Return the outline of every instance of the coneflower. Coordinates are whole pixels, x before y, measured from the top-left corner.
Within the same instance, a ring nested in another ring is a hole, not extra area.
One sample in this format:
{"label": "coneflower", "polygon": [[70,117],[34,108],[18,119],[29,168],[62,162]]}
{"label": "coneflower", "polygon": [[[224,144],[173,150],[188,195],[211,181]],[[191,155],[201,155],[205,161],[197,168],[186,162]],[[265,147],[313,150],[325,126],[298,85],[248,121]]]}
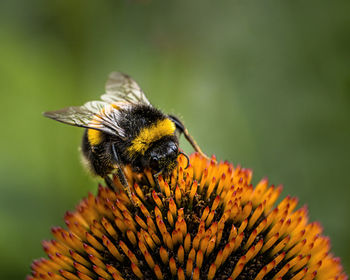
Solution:
{"label": "coneflower", "polygon": [[330,240],[322,235],[322,228],[318,222],[309,223],[306,206],[296,210],[298,200],[288,196],[275,207],[275,203],[281,192],[281,187],[268,186],[268,181],[264,178],[254,188],[251,184],[252,171],[226,162],[217,163],[213,157],[210,162],[196,153],[190,156],[190,166],[185,169],[187,161],[181,154],[178,166],[168,180],[164,180],[161,175],[156,181],[148,170],[141,174],[134,173],[129,169],[125,170],[129,183],[133,188],[133,199],[138,206],[133,205],[123,190],[117,178],[113,179],[119,191],[115,192],[100,185],[97,196],[90,194],[78,204],[75,211],[66,213],[64,219],[68,229],[57,227],[51,229],[55,239],[43,242],[43,247],[49,258],[36,260],[32,264],[32,273],[27,279],[79,280],[106,279],[201,279],[271,279],[276,280],[347,279],[339,259],[330,254]]}

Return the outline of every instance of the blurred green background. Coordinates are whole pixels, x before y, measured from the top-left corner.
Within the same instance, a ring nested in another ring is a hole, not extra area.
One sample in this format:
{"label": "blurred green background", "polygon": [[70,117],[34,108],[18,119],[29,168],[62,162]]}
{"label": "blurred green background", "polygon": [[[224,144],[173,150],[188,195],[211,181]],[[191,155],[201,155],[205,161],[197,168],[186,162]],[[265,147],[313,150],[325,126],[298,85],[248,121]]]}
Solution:
{"label": "blurred green background", "polygon": [[[323,224],[325,233],[331,237],[333,252],[342,258],[346,271],[350,272],[350,185],[348,176],[350,164],[350,71],[350,1],[235,1],[108,1],[50,1],[40,0],[24,1],[14,0],[0,2],[0,91],[1,97],[0,226],[0,279],[23,279],[30,270],[31,260],[45,255],[40,244],[41,240],[51,238],[50,226],[63,225],[62,217],[65,211],[71,209],[89,191],[96,192],[96,182],[81,167],[78,149],[82,133],[81,129],[63,125],[42,117],[41,112],[73,105],[81,105],[86,101],[96,99],[103,93],[105,80],[109,71],[118,70],[130,74],[138,81],[153,104],[167,112],[180,115],[205,152],[254,169],[254,183],[266,175],[272,184],[284,184],[283,197],[289,194],[299,197],[301,205],[308,203],[311,221],[318,220]],[[186,151],[191,151],[189,145],[182,141]]]}

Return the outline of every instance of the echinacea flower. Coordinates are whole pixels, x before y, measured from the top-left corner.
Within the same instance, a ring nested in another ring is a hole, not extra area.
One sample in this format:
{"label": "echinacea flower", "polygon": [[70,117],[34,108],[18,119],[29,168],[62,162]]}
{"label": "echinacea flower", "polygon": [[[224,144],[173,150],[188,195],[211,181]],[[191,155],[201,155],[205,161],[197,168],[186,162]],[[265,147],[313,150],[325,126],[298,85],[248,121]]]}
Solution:
{"label": "echinacea flower", "polygon": [[132,205],[116,177],[114,181],[119,190],[115,192],[100,185],[97,197],[91,194],[79,204],[74,212],[67,212],[64,218],[68,229],[58,227],[51,229],[55,239],[43,242],[43,247],[49,258],[34,261],[32,265],[32,275],[27,280],[46,279],[58,280],[127,279],[234,279],[312,280],[347,279],[339,260],[330,253],[330,240],[322,235],[322,228],[318,222],[309,223],[306,206],[295,211],[298,202],[296,198],[286,197],[275,207],[275,203],[281,191],[281,187],[268,186],[268,182],[265,178],[254,187],[250,183],[252,175],[251,170],[225,162],[216,163],[213,158],[210,162],[196,153],[190,156],[190,166],[185,169],[187,162],[183,156],[179,156],[179,163],[169,180],[164,180],[161,176],[155,181],[148,170],[143,174],[135,174],[129,169],[125,169],[129,183],[133,188],[133,198],[137,206]]}

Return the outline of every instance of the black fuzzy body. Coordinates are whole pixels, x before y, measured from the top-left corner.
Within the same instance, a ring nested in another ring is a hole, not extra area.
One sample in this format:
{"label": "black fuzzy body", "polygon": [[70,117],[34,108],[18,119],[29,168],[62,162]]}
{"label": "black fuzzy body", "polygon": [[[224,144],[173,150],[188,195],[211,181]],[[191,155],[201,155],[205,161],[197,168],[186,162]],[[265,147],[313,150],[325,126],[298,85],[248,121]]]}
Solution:
{"label": "black fuzzy body", "polygon": [[[102,133],[103,138],[100,144],[96,145],[92,145],[89,141],[88,136],[88,129],[85,130],[82,141],[82,152],[83,156],[86,160],[89,169],[95,174],[104,177],[113,172],[116,164],[122,166],[129,165],[137,172],[141,172],[148,167],[155,169],[150,166],[150,157],[159,159],[159,164],[164,173],[169,173],[175,165],[178,152],[178,139],[175,134],[165,136],[158,140],[152,143],[143,155],[139,153],[133,154],[129,153],[129,148],[132,144],[132,142],[139,134],[142,129],[150,127],[160,120],[169,119],[169,117],[156,108],[146,105],[133,105],[125,109],[118,110],[119,115],[118,120],[118,126],[122,128],[125,133],[125,137],[120,137],[117,135],[113,135]],[[173,151],[169,155],[169,149],[176,150],[176,159]],[[116,152],[117,158],[114,155],[112,145],[114,146]],[[156,172],[160,170],[154,170]]]}

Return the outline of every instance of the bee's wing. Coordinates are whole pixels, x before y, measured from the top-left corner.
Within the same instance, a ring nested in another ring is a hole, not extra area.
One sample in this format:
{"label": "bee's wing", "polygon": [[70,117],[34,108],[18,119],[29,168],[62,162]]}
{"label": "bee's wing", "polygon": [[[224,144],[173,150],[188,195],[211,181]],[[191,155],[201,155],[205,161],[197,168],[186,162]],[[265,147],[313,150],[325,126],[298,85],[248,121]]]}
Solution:
{"label": "bee's wing", "polygon": [[101,96],[102,100],[108,103],[126,102],[134,104],[142,104],[151,105],[144,93],[137,83],[129,76],[125,74],[118,72],[111,72],[105,86],[106,93]]}
{"label": "bee's wing", "polygon": [[118,125],[120,117],[120,112],[105,102],[101,101],[91,101],[86,103],[82,106],[74,106],[65,108],[60,110],[44,112],[44,116],[58,121],[67,124],[79,127],[89,128],[99,130],[108,134],[114,135],[122,138],[125,137],[125,131]]}

